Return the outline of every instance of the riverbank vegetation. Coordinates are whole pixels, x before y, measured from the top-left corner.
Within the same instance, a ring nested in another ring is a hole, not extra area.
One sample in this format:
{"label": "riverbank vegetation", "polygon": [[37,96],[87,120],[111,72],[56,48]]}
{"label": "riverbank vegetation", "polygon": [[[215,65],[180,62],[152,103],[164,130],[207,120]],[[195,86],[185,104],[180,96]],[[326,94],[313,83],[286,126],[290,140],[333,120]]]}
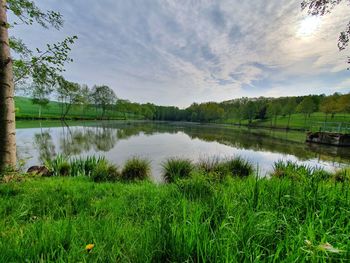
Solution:
{"label": "riverbank vegetation", "polygon": [[[346,123],[350,122],[350,94],[335,94],[330,96],[320,95],[293,97],[269,98],[244,98],[218,103],[213,102],[197,104],[195,103],[185,109],[180,109],[176,107],[158,106],[150,103],[144,104],[134,103],[124,100],[117,99],[106,101],[97,98],[94,90],[91,91],[85,86],[87,97],[69,106],[66,102],[59,102],[49,101],[44,105],[33,104],[32,99],[21,97],[16,97],[16,114],[18,119],[36,119],[40,118],[49,119],[120,119],[124,120],[131,119],[147,120],[174,121],[208,122],[255,126],[270,128],[293,129],[318,129],[322,128],[333,129],[339,129],[339,123]],[[347,127],[340,127],[341,132]],[[82,96],[80,92],[78,96]]]}
{"label": "riverbank vegetation", "polygon": [[[350,259],[350,242],[348,236],[350,224],[348,219],[350,215],[349,184],[344,180],[338,180],[335,174],[327,173],[290,163],[280,163],[275,165],[275,169],[271,178],[260,178],[252,171],[249,176],[241,177],[228,173],[218,181],[217,172],[206,172],[196,164],[187,176],[175,178],[172,183],[156,185],[149,180],[141,180],[130,182],[119,180],[97,183],[89,176],[76,172],[76,176],[55,176],[50,179],[32,175],[0,184],[0,219],[0,262],[36,261],[55,262],[194,262],[241,262],[312,261],[317,262],[344,261]],[[88,171],[90,163],[108,163],[102,159],[92,158],[88,160],[76,160],[69,162],[70,172],[77,171],[74,165]],[[92,168],[91,175],[101,168]],[[348,175],[348,170],[344,169],[340,173]],[[228,160],[211,163],[223,164]],[[175,159],[179,163],[186,160]]]}

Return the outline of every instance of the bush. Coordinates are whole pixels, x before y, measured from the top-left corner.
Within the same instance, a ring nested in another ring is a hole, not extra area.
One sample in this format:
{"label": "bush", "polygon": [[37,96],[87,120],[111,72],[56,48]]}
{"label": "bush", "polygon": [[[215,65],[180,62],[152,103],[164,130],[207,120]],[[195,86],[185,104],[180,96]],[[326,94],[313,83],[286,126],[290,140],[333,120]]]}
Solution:
{"label": "bush", "polygon": [[169,182],[174,182],[176,179],[189,177],[190,173],[192,172],[194,167],[191,160],[187,159],[173,158],[171,158],[167,160],[162,164],[163,171],[163,175],[166,181]]}
{"label": "bush", "polygon": [[95,182],[99,182],[116,181],[120,179],[120,174],[118,170],[118,167],[110,164],[105,160],[101,159],[94,168],[91,172],[90,178]]}
{"label": "bush", "polygon": [[133,157],[133,158],[127,161],[124,166],[121,176],[123,180],[142,180],[147,179],[150,175],[151,170],[150,166],[150,162],[148,160],[137,158],[139,157]]}

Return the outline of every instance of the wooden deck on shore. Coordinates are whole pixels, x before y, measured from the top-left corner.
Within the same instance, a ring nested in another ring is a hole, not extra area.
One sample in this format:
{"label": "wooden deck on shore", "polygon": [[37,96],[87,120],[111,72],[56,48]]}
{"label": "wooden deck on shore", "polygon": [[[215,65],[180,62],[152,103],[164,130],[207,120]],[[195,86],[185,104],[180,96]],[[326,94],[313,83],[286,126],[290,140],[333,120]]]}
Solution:
{"label": "wooden deck on shore", "polygon": [[350,134],[346,134],[330,132],[309,132],[307,133],[306,142],[324,144],[342,147],[350,147]]}

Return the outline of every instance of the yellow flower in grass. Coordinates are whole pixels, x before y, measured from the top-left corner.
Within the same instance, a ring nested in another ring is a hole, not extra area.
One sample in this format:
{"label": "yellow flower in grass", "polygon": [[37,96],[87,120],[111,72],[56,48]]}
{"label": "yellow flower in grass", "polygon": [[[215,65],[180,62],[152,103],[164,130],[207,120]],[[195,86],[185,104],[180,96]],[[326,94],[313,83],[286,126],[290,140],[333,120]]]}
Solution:
{"label": "yellow flower in grass", "polygon": [[87,245],[86,245],[85,249],[89,252],[93,249],[95,245],[93,244],[89,244]]}

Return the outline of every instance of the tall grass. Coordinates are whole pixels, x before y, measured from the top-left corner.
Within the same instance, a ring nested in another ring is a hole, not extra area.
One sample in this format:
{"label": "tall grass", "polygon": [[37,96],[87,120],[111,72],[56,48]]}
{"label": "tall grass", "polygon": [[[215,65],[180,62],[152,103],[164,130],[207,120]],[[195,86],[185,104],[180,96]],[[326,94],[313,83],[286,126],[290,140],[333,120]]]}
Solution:
{"label": "tall grass", "polygon": [[124,180],[130,181],[137,180],[144,180],[148,178],[149,178],[151,171],[150,162],[147,160],[138,157],[134,157],[128,160],[127,160],[124,166],[121,174],[121,178]]}
{"label": "tall grass", "polygon": [[240,157],[221,159],[218,157],[209,157],[205,158],[201,158],[197,165],[198,169],[206,173],[210,174],[214,174],[220,177],[221,179],[227,176],[240,177],[246,177],[253,174],[254,171],[253,166],[250,162]]}
{"label": "tall grass", "polygon": [[190,176],[190,173],[194,170],[194,166],[191,160],[187,159],[175,158],[171,158],[162,163],[163,173],[163,175],[164,179],[168,182],[173,182],[177,179],[182,179]]}
{"label": "tall grass", "polygon": [[91,179],[95,182],[104,182],[111,181],[111,182],[120,180],[121,179],[121,175],[118,169],[118,167],[109,163],[105,160],[104,159],[99,161],[91,172]]}
{"label": "tall grass", "polygon": [[54,158],[54,159],[46,161],[46,165],[51,172],[52,170],[53,176],[71,176],[71,166],[68,159],[62,155],[59,155]]}
{"label": "tall grass", "polygon": [[[268,179],[249,177],[243,180],[237,177],[226,177],[222,183],[212,181],[205,173],[193,172],[193,176],[178,181],[174,184],[155,185],[147,181],[135,184],[113,183],[95,184],[84,177],[32,179],[19,183],[0,184],[0,262],[211,262],[346,262],[350,259],[349,184],[314,180],[300,181],[285,177]],[[85,246],[90,243],[95,245],[91,252],[85,251]]]}
{"label": "tall grass", "polygon": [[310,167],[306,165],[299,164],[295,162],[288,161],[286,162],[281,160],[279,161],[274,163],[273,170],[271,174],[272,177],[281,178],[287,178],[295,180],[328,180],[332,177],[331,173],[319,168]]}

